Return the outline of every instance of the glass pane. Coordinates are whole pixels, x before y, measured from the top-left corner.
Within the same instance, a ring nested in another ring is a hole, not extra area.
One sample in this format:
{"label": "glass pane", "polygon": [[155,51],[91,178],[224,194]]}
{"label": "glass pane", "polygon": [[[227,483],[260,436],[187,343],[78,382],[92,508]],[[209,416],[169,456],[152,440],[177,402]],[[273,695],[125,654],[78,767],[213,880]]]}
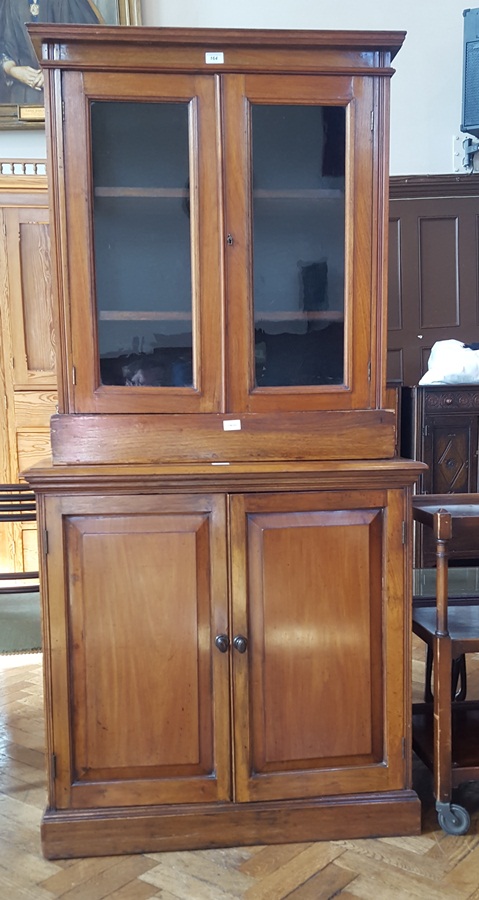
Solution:
{"label": "glass pane", "polygon": [[193,352],[189,188],[188,103],[94,102],[91,107],[94,197],[94,233],[97,315],[101,384],[139,386],[193,386]]}
{"label": "glass pane", "polygon": [[255,366],[256,387],[342,384],[344,377],[344,323],[345,107],[254,105],[252,109],[253,157],[253,268],[254,290]]}

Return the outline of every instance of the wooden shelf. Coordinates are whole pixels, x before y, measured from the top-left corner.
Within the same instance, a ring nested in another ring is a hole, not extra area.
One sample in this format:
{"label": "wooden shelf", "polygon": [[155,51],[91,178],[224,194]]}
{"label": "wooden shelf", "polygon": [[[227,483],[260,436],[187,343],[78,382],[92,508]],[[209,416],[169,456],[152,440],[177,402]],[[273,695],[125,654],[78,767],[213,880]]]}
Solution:
{"label": "wooden shelf", "polygon": [[[117,186],[105,187],[99,186],[94,189],[95,197],[126,198],[132,197],[147,198],[184,198],[189,197],[190,192],[187,188],[151,187],[139,187]],[[340,189],[320,188],[318,189],[254,189],[253,194],[254,199],[319,200],[332,200],[344,198],[344,190]]]}
{"label": "wooden shelf", "polygon": [[[460,769],[478,768],[474,778],[479,778],[479,701],[465,701],[451,703],[452,729],[452,777],[457,776],[460,783]],[[433,704],[422,703],[413,705],[413,748],[420,758],[432,768],[434,757],[433,726]]]}
{"label": "wooden shelf", "polygon": [[170,311],[144,311],[100,310],[99,315],[99,321],[192,321],[192,312]]}
{"label": "wooden shelf", "polygon": [[188,189],[184,188],[139,187],[114,187],[96,187],[94,191],[95,197],[124,198],[188,198],[190,193]]}
{"label": "wooden shelf", "polygon": [[[171,311],[146,311],[100,310],[99,315],[99,321],[191,321],[192,317],[191,312]],[[298,311],[290,312],[286,311],[270,312],[257,311],[255,315],[255,321],[283,322],[300,321],[344,321],[344,312],[335,310],[312,311]]]}
{"label": "wooden shelf", "polygon": [[286,322],[293,321],[344,321],[344,312],[336,310],[306,311],[296,311],[292,312],[286,311],[276,311],[266,312],[259,310],[255,310],[255,322],[264,321],[282,321]]}
{"label": "wooden shelf", "polygon": [[299,189],[254,189],[253,194],[253,199],[286,199],[295,200],[299,199],[304,200],[344,199],[345,193],[343,189],[333,188],[321,188]]}

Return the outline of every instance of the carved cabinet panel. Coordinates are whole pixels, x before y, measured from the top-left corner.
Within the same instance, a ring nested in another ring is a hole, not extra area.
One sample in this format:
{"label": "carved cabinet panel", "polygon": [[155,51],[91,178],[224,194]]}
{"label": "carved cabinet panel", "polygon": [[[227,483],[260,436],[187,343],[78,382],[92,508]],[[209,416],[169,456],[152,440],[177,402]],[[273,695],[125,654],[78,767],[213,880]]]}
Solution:
{"label": "carved cabinet panel", "polygon": [[[428,470],[422,474],[419,486],[420,493],[459,493],[478,492],[479,412],[479,387],[475,385],[463,385],[453,386],[439,385],[403,388],[401,405],[402,429],[402,451],[404,455],[423,461],[428,465]],[[417,563],[426,566],[435,564],[435,553],[430,529],[418,528],[416,550]],[[479,554],[478,548],[453,539],[450,543],[450,559],[461,558],[477,559]]]}

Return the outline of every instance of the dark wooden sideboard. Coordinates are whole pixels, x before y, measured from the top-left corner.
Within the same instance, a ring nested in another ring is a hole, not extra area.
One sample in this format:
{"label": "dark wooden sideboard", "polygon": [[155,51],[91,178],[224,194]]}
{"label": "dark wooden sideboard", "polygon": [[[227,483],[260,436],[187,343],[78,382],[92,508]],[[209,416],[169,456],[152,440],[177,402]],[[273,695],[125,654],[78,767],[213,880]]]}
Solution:
{"label": "dark wooden sideboard", "polygon": [[[418,486],[418,493],[429,494],[471,493],[478,491],[479,405],[479,385],[462,385],[455,386],[445,385],[406,387],[402,389],[401,404],[401,453],[406,457],[423,461],[429,466],[422,474]],[[435,559],[434,537],[421,527],[416,535],[416,565],[433,566]],[[449,555],[451,560],[465,559],[472,560],[479,558],[479,547],[473,546],[469,540],[460,537],[451,541]]]}

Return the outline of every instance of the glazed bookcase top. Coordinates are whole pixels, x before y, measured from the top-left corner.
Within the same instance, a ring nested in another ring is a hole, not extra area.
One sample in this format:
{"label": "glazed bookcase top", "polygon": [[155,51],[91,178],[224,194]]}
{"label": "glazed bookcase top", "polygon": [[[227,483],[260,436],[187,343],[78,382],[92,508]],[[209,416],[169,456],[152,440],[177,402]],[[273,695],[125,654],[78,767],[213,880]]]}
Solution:
{"label": "glazed bookcase top", "polygon": [[[150,462],[200,457],[219,460],[389,458],[395,454],[394,411],[388,408],[385,386],[388,126],[390,64],[404,39],[404,32],[186,29],[41,25],[29,28],[45,72],[45,99],[50,160],[56,311],[58,336],[59,416],[52,424],[55,463],[83,463],[87,456],[77,457],[77,425],[81,426],[80,447],[89,446],[89,463],[143,461],[147,444]],[[142,439],[118,458],[113,445],[125,448],[136,428]]]}

